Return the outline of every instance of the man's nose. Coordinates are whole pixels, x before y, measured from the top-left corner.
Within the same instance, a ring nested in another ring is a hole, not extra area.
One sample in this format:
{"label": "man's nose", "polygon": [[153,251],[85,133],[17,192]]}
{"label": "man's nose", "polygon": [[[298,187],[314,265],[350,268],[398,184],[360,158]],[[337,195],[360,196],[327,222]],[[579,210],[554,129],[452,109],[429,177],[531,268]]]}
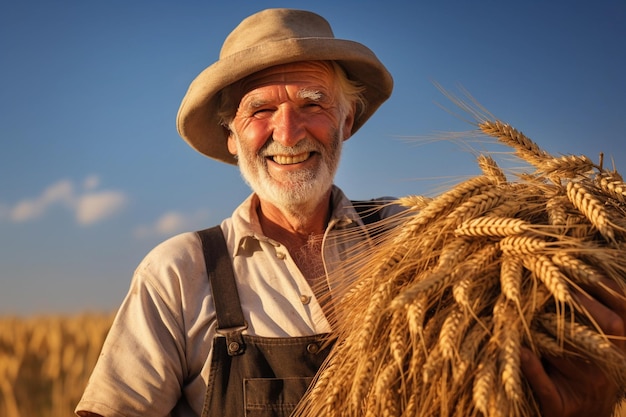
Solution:
{"label": "man's nose", "polygon": [[286,107],[280,109],[275,115],[275,125],[273,131],[273,139],[285,146],[291,147],[296,145],[301,140],[305,137],[305,120],[304,115],[296,109],[290,107]]}

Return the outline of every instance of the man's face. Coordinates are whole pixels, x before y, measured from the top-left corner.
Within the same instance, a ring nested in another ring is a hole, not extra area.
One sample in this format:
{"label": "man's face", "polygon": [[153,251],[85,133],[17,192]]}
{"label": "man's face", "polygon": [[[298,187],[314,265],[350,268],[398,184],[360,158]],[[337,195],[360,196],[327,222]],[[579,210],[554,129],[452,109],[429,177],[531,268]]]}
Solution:
{"label": "man's face", "polygon": [[253,75],[243,80],[240,86],[242,97],[231,127],[233,131],[229,136],[228,145],[230,152],[238,156],[240,169],[244,178],[261,199],[285,209],[299,209],[317,204],[329,191],[339,162],[342,142],[349,137],[353,120],[353,111],[342,114],[338,99],[338,92],[331,67],[323,62],[302,62],[273,67]]}

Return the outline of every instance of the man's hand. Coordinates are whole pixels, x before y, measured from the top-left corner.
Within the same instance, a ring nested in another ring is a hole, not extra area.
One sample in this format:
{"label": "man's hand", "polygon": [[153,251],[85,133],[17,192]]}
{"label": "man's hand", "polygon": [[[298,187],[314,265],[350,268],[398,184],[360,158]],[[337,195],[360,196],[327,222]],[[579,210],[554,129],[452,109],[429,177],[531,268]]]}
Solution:
{"label": "man's hand", "polygon": [[[610,417],[613,413],[614,405],[624,389],[619,387],[604,374],[597,366],[583,358],[544,358],[543,362],[528,349],[523,349],[521,363],[524,374],[529,382],[545,416],[561,417]],[[626,302],[623,291],[613,282],[605,279],[597,286],[586,288],[587,294],[577,293],[577,300],[593,317],[605,334],[612,336],[613,343],[626,355]]]}

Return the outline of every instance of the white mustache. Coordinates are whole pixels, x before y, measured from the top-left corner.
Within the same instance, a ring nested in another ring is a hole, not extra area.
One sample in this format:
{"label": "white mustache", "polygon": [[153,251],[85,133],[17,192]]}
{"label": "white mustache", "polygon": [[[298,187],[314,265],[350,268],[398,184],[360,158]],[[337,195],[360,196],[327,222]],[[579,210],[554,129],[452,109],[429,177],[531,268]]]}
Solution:
{"label": "white mustache", "polygon": [[323,151],[317,143],[308,139],[303,139],[294,146],[292,147],[285,146],[271,139],[270,139],[266,145],[259,152],[262,157],[270,157],[276,155],[296,155],[304,153],[313,152],[321,153]]}

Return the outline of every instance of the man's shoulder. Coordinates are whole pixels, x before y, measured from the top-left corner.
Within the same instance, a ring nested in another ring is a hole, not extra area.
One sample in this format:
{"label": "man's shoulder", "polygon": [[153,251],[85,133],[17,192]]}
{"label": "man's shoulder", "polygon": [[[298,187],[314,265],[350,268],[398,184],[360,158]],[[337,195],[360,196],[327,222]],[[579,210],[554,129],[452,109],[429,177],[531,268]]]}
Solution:
{"label": "man's shoulder", "polygon": [[365,211],[368,213],[374,214],[379,219],[384,219],[403,212],[406,208],[398,203],[397,197],[387,196],[379,197],[364,200],[351,200],[354,207],[359,213]]}
{"label": "man's shoulder", "polygon": [[181,233],[173,236],[163,241],[154,247],[145,257],[143,263],[156,263],[160,264],[185,263],[193,263],[204,262],[204,252],[203,239],[201,235],[206,235],[206,231],[210,229],[215,229],[218,233],[212,232],[212,238],[223,239],[231,234],[233,226],[231,219],[225,219],[222,223],[203,229]]}
{"label": "man's shoulder", "polygon": [[199,244],[199,240],[196,231],[189,231],[172,236],[166,239],[154,247],[149,254],[155,254],[159,256],[163,256],[168,257],[172,256],[177,257],[182,254],[197,250]]}
{"label": "man's shoulder", "polygon": [[201,302],[208,289],[204,256],[200,239],[196,232],[186,232],[171,237],[156,246],[144,257],[135,270],[133,277],[133,285],[139,292],[144,287],[151,293],[154,289],[174,312],[182,299],[187,299],[186,303],[196,305]]}
{"label": "man's shoulder", "polygon": [[172,273],[182,273],[191,269],[198,269],[200,262],[203,262],[202,247],[200,240],[196,232],[186,232],[168,238],[157,245],[147,253],[136,269],[136,273],[146,276],[158,277]]}

